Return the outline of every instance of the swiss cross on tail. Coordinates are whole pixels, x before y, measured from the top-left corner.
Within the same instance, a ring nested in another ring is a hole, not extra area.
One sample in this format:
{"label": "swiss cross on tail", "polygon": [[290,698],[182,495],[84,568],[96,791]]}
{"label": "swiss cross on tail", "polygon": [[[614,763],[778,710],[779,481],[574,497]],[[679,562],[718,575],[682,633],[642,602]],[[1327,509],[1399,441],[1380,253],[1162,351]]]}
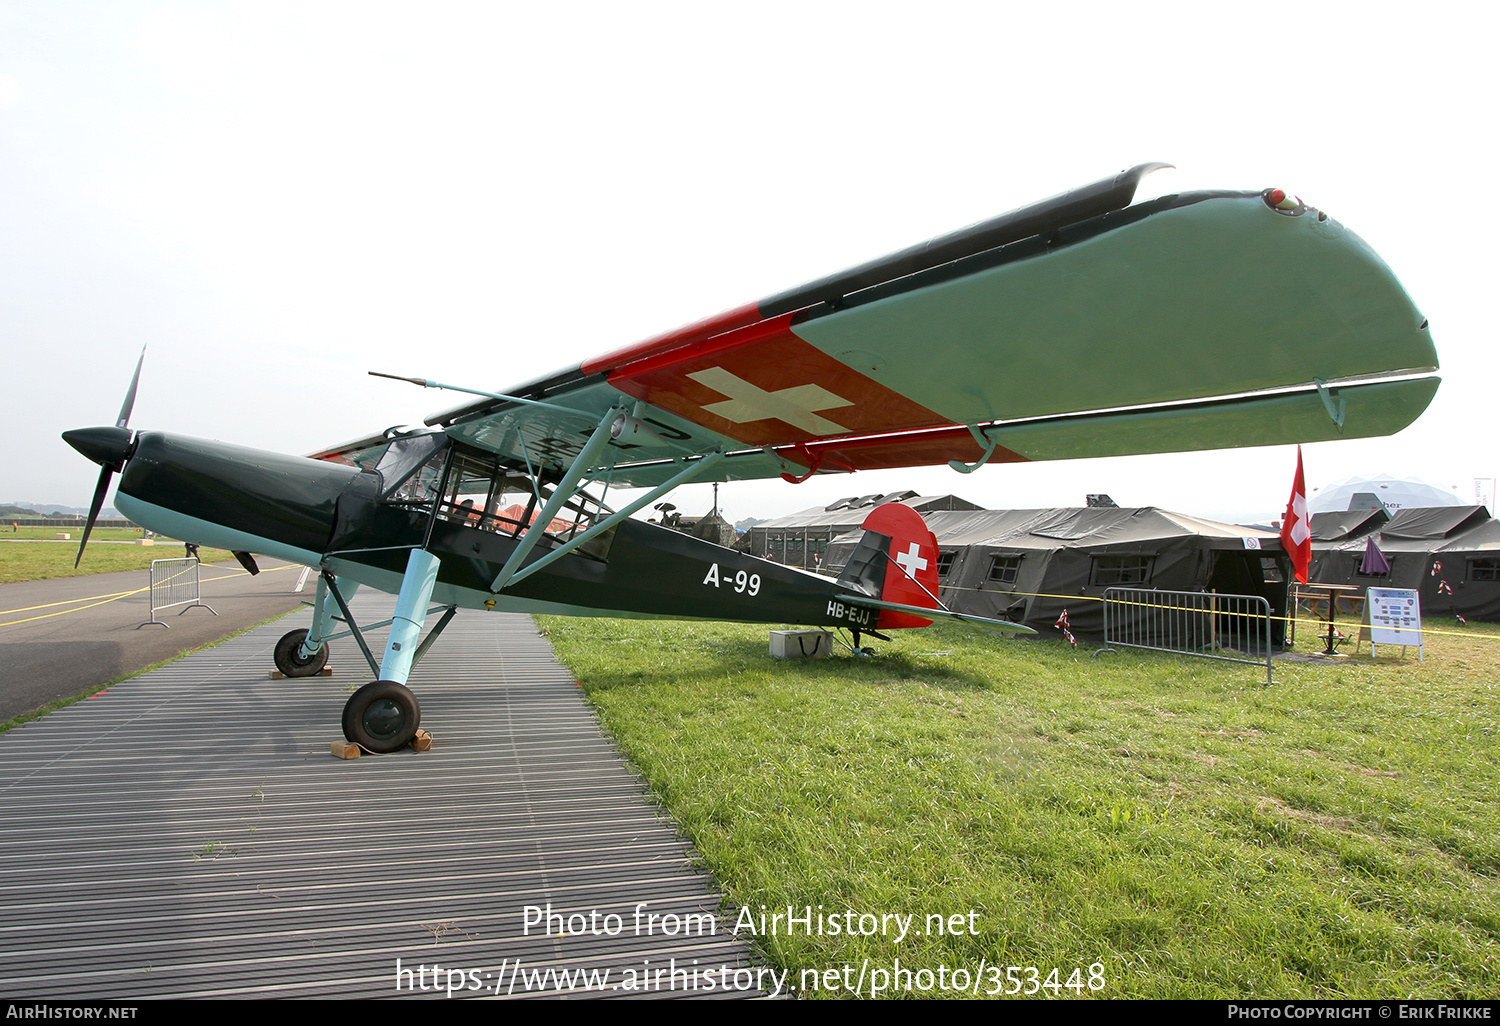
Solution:
{"label": "swiss cross on tail", "polygon": [[[938,550],[935,537],[919,513],[910,507],[899,503],[889,503],[878,507],[866,518],[862,526],[865,530],[889,537],[888,560],[880,597],[883,601],[918,607],[935,608],[938,604],[939,579],[937,570]],[[925,626],[932,621],[892,610],[882,610],[877,625],[879,629]]]}

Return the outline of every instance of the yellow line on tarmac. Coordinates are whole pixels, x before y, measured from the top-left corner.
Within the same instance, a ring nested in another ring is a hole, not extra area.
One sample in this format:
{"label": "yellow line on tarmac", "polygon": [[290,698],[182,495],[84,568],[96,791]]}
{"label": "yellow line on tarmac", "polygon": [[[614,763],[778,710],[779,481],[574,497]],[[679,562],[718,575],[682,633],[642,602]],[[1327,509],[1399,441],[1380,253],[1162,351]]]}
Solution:
{"label": "yellow line on tarmac", "polygon": [[[0,610],[0,616],[63,605],[73,607],[55,612],[10,621],[0,622],[0,627],[9,626],[57,616],[79,611],[149,591],[149,586],[105,595],[87,597],[7,610]],[[248,575],[247,571],[239,570],[199,580],[219,580]],[[262,573],[296,568],[301,569],[297,564],[265,568]],[[77,605],[77,603],[89,603],[86,605]]]}
{"label": "yellow line on tarmac", "polygon": [[27,607],[19,607],[14,609],[0,610],[0,615],[5,615],[62,605],[73,605],[80,602],[87,602],[97,599],[111,599],[136,594],[146,589],[136,589],[132,591],[125,591],[96,596],[82,597],[77,599],[54,602]]}
{"label": "yellow line on tarmac", "polygon": [[42,614],[38,616],[0,623],[0,627],[8,626],[67,614],[100,605],[149,590],[149,588],[141,588],[134,591],[120,593],[116,595],[105,597],[100,601],[92,602],[88,605],[80,606],[51,613]]}

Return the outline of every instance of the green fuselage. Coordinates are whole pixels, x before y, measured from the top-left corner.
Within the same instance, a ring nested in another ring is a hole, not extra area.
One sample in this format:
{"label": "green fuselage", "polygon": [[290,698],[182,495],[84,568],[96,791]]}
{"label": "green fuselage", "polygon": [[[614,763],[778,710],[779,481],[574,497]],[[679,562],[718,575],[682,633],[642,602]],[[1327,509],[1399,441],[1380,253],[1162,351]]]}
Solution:
{"label": "green fuselage", "polygon": [[[490,585],[524,536],[468,521],[382,500],[383,484],[375,471],[155,432],[142,432],[121,478],[116,504],[120,511],[150,530],[204,544],[265,554],[332,570],[339,577],[390,592],[399,590],[410,550],[421,546],[441,560],[433,602],[465,608],[682,619],[704,619],[869,628],[879,612],[850,604],[834,579],[764,560],[659,526],[627,518],[598,540],[495,593]],[[562,541],[549,537],[531,551],[522,567],[538,561]]]}

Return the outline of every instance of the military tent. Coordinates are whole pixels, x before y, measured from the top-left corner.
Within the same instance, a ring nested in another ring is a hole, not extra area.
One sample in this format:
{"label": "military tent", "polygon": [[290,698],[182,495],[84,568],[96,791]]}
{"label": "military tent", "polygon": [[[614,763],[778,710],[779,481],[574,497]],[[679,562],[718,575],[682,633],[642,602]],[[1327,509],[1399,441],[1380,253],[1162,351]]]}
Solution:
{"label": "military tent", "polygon": [[[1311,580],[1320,583],[1397,588],[1418,591],[1423,612],[1500,622],[1500,523],[1491,518],[1485,506],[1470,506],[1401,509],[1386,522],[1367,521],[1338,537],[1318,537],[1332,534],[1331,521],[1319,521],[1337,514],[1315,515]],[[1364,555],[1370,537],[1390,564],[1386,574],[1366,573],[1361,569]]]}
{"label": "military tent", "polygon": [[[940,599],[952,609],[1015,621],[1049,633],[1065,608],[1075,636],[1103,638],[1102,597],[1111,586],[1265,596],[1277,616],[1285,614],[1289,565],[1274,532],[1223,524],[1149,507],[985,511],[938,511],[923,513],[939,544]],[[855,532],[836,540],[828,553],[831,568],[843,563],[859,534]]]}
{"label": "military tent", "polygon": [[826,506],[815,507],[754,525],[747,531],[735,548],[771,560],[805,568],[840,567],[847,559],[847,553],[834,563],[826,560],[828,548],[833,539],[852,531],[857,539],[860,525],[876,506],[889,502],[902,502],[925,514],[934,510],[980,510],[978,505],[953,495],[935,496],[920,496],[914,491],[848,497]]}

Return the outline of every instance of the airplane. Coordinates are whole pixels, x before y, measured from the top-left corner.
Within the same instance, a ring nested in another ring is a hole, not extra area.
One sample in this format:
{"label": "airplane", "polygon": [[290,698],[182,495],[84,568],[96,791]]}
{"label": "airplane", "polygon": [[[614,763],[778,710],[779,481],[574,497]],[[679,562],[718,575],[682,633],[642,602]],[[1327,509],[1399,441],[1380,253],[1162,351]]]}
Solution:
{"label": "airplane", "polygon": [[[63,439],[102,467],[78,559],[115,473],[121,474],[115,507],[148,530],[231,550],[253,574],[255,552],[318,569],[312,627],[290,632],[275,645],[274,664],[289,677],[316,674],[327,660],[329,640],[352,635],[375,676],[344,705],[344,736],[370,752],[392,752],[411,742],[421,718],[408,673],[460,609],[800,624],[849,630],[857,652],[863,636],[952,619],[1020,633],[1025,626],[955,613],[938,602],[937,543],[918,513],[896,502],[872,510],[856,551],[838,577],[801,571],[631,517],[684,483],[781,477],[796,484],[816,475],[945,463],[963,474],[997,463],[1268,445],[1392,434],[1413,421],[1433,399],[1440,378],[1427,323],[1384,262],[1342,224],[1284,190],[1186,192],[1133,202],[1140,180],[1166,164],[1148,163],[899,252],[679,328],[501,393],[370,371],[478,397],[426,420],[301,457],[128,427],[141,361],[115,426],[69,430]],[[348,600],[361,585],[397,595],[391,620],[359,626]],[[620,488],[646,491],[613,510],[603,500]],[[364,634],[389,627],[378,661]],[[443,613],[424,639],[421,625],[436,611]]]}

